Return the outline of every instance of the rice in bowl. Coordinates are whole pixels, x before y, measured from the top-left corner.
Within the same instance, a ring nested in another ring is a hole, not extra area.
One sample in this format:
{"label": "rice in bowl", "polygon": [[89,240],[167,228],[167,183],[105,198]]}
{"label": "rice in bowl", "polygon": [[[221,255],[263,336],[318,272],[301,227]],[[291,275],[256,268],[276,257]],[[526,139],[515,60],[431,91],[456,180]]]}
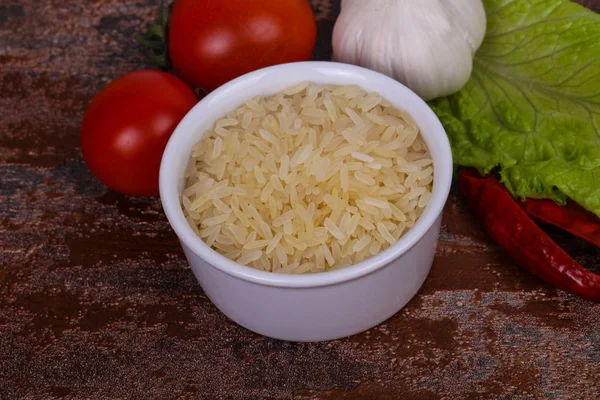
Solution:
{"label": "rice in bowl", "polygon": [[194,147],[185,176],[185,188],[182,194],[182,208],[187,221],[196,234],[215,250],[238,263],[262,270],[280,273],[314,273],[350,266],[384,250],[393,244],[417,221],[430,199],[434,172],[432,160],[415,122],[409,114],[393,107],[376,93],[367,93],[358,86],[319,85],[304,82],[272,96],[254,98],[217,121]]}

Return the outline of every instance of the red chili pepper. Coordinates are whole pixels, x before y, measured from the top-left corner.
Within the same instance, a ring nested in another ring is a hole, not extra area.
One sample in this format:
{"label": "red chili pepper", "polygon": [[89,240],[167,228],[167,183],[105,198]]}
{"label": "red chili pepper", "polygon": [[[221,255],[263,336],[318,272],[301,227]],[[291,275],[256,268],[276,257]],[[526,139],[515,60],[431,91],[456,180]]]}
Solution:
{"label": "red chili pepper", "polygon": [[528,199],[521,204],[525,212],[535,219],[543,223],[554,225],[599,247],[600,247],[600,219],[594,214],[584,209],[575,203],[569,202],[563,206],[556,204],[553,200],[539,199]]}
{"label": "red chili pepper", "polygon": [[520,264],[542,279],[557,287],[586,299],[600,302],[600,276],[584,268],[563,250],[531,219],[497,179],[490,175],[482,178],[474,169],[462,169],[459,181],[460,189],[470,209],[481,221],[488,235],[502,247]]}

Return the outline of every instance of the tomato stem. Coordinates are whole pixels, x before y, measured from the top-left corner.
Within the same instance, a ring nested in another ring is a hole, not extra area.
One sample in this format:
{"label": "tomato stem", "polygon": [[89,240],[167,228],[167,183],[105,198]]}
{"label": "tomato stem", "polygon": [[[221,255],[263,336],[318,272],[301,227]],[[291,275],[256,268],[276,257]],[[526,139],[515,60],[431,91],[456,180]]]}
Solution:
{"label": "tomato stem", "polygon": [[166,6],[164,0],[162,0],[159,9],[158,16],[154,22],[150,25],[144,33],[137,33],[134,35],[134,39],[147,49],[153,63],[160,69],[166,71],[170,70],[171,66],[168,49],[168,42],[169,6]]}

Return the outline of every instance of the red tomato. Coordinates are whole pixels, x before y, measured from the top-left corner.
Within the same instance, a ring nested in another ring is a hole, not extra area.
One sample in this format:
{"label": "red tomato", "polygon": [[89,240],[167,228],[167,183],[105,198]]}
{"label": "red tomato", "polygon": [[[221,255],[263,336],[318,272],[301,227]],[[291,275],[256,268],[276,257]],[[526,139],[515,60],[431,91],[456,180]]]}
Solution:
{"label": "red tomato", "polygon": [[191,89],[183,82],[174,76],[163,72],[146,70],[129,73],[111,82],[94,98],[85,114],[81,129],[81,146],[85,162],[94,175],[110,188],[128,195],[149,196],[158,194],[158,180],[160,164],[163,152],[168,140],[178,123],[197,102],[197,98]]}
{"label": "red tomato", "polygon": [[176,0],[171,14],[169,36],[169,55],[176,73],[192,87],[213,90],[224,83],[248,72],[269,66],[289,62],[309,60],[316,40],[316,22],[308,0]]}

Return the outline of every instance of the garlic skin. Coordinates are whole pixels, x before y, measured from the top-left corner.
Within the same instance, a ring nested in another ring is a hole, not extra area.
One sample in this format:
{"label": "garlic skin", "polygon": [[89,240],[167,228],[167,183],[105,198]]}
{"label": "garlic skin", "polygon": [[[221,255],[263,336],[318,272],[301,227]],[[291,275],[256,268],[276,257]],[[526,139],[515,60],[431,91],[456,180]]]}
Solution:
{"label": "garlic skin", "polygon": [[334,28],[332,41],[335,61],[359,65],[385,74],[403,83],[425,100],[452,94],[461,89],[467,83],[472,71],[474,54],[481,44],[485,35],[486,27],[485,9],[481,0],[342,0],[342,9]]}

